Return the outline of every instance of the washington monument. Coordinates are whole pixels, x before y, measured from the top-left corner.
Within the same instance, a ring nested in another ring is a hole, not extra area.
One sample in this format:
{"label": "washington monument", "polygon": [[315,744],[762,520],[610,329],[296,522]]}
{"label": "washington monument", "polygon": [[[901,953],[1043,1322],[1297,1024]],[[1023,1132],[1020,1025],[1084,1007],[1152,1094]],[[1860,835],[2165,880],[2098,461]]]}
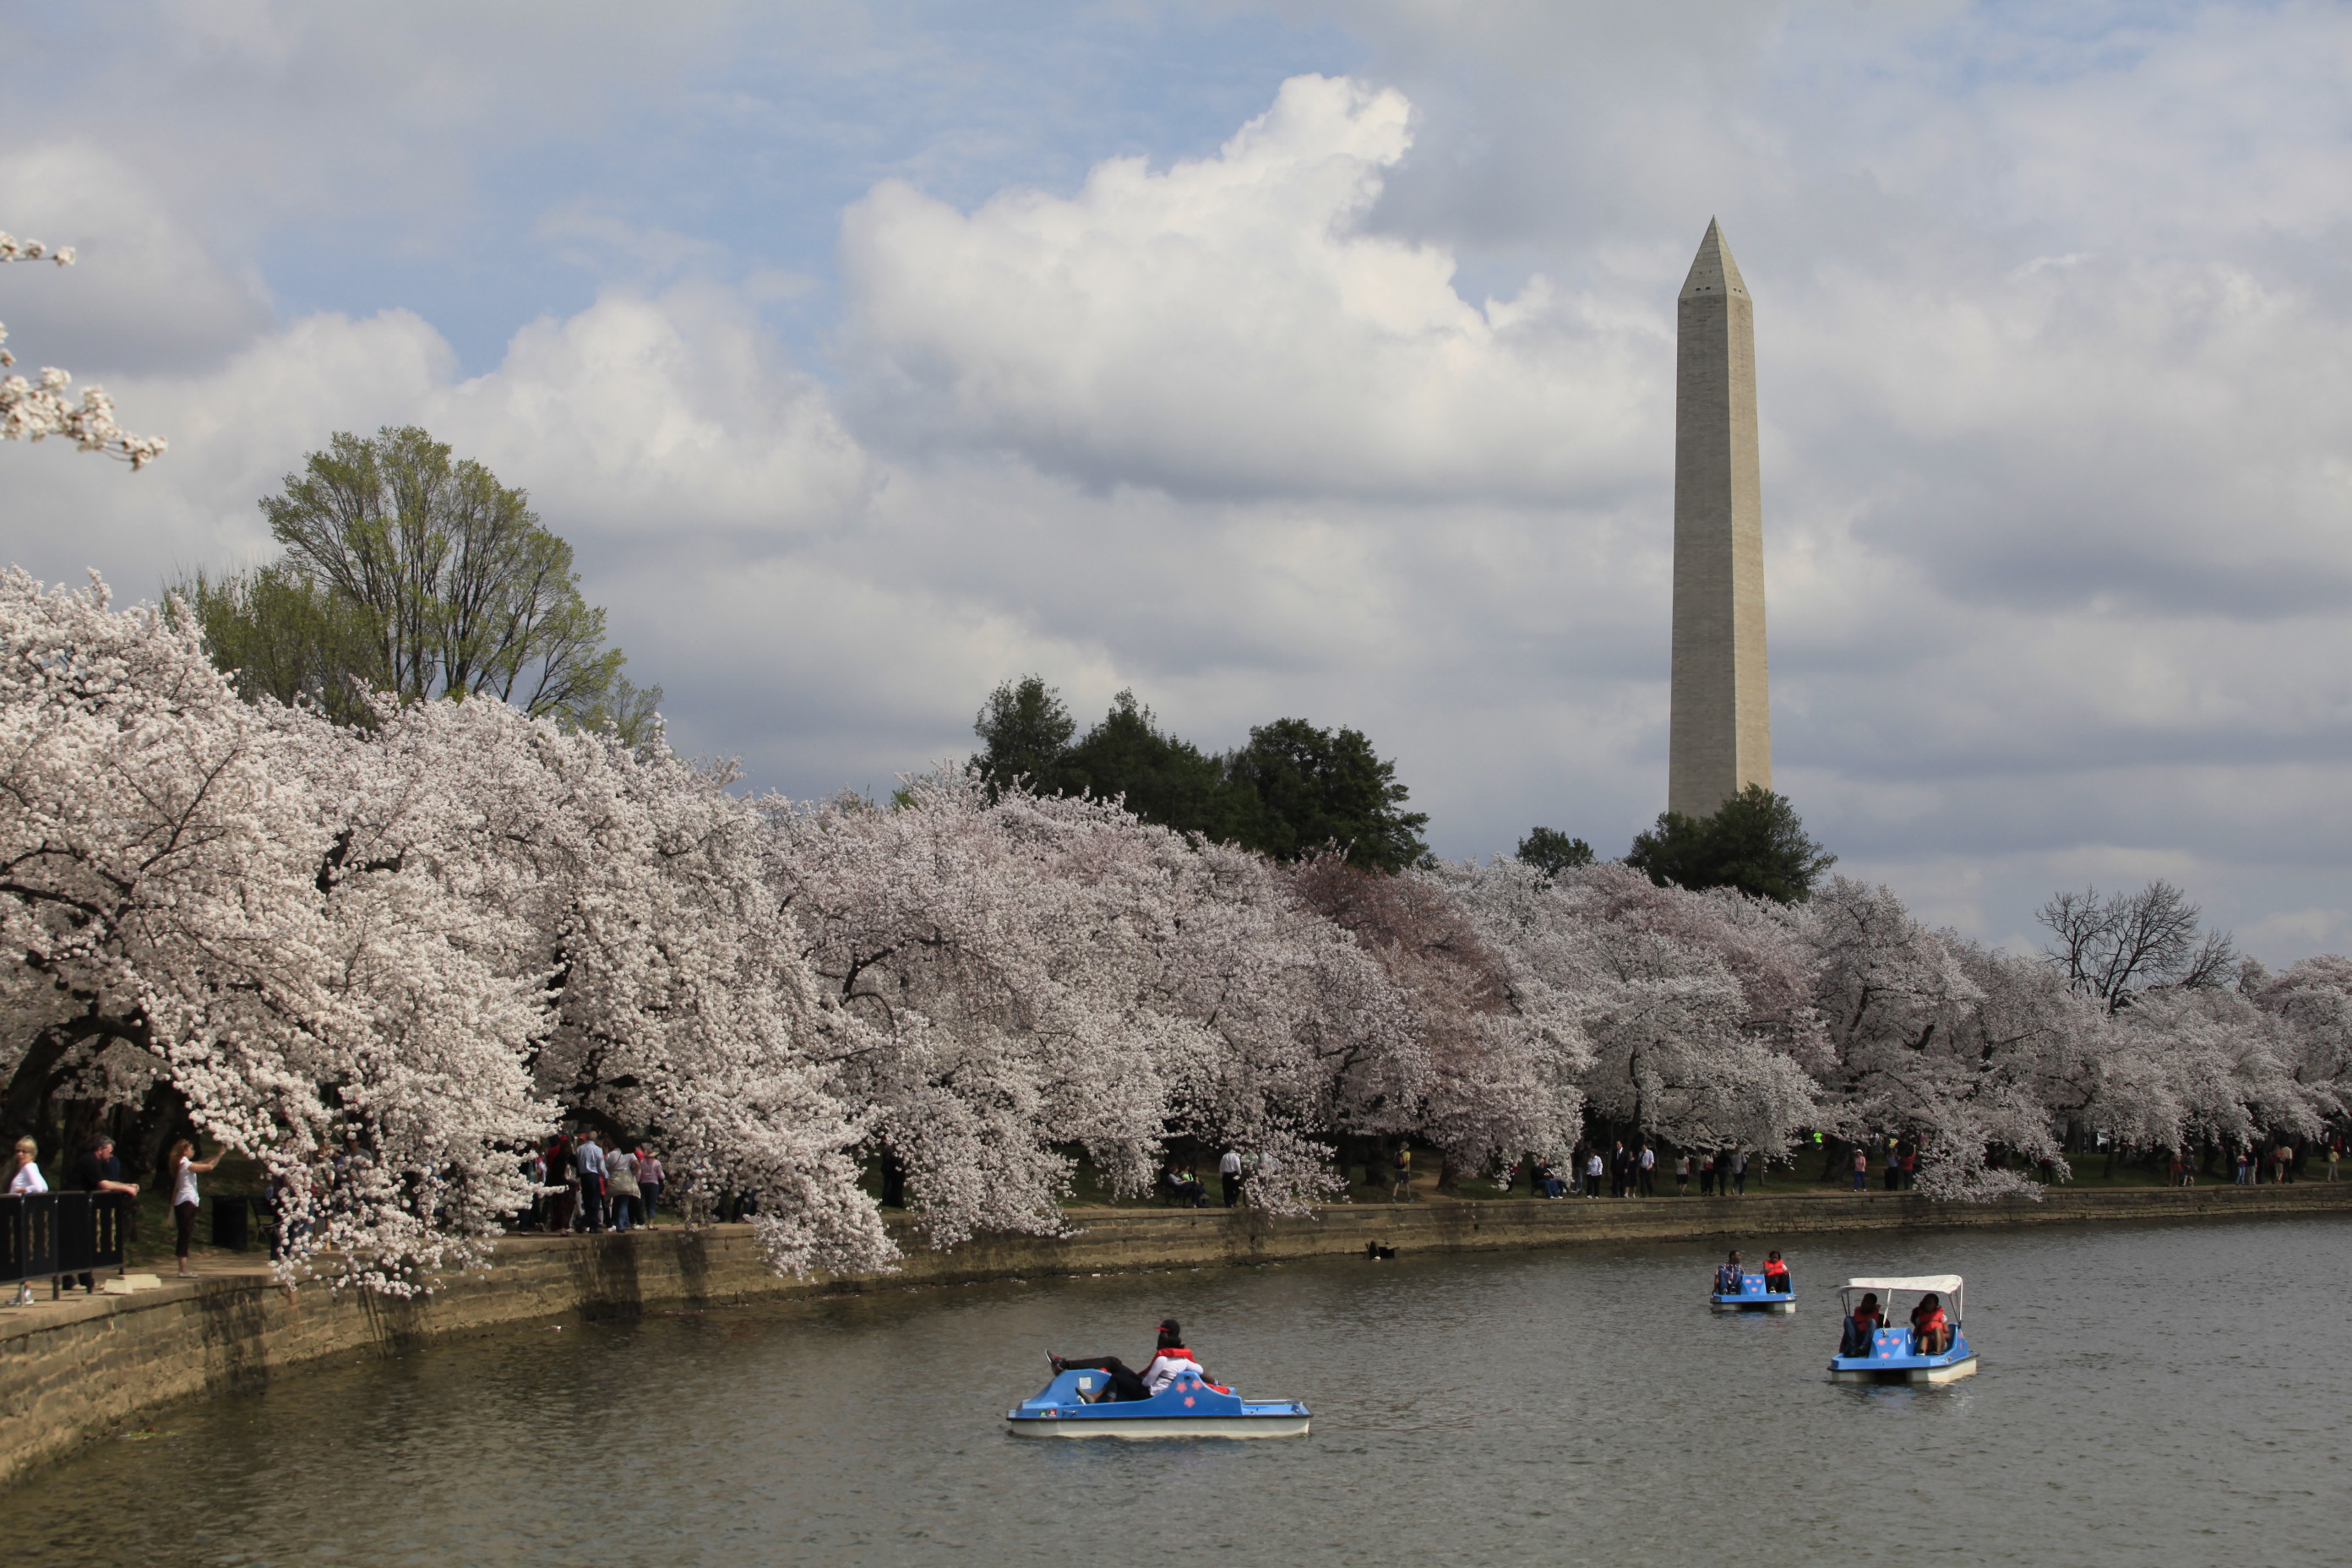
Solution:
{"label": "washington monument", "polygon": [[1708,816],[1750,784],[1771,785],[1752,304],[1731,253],[1711,219],[1678,300],[1673,613],[1668,809],[1693,817]]}

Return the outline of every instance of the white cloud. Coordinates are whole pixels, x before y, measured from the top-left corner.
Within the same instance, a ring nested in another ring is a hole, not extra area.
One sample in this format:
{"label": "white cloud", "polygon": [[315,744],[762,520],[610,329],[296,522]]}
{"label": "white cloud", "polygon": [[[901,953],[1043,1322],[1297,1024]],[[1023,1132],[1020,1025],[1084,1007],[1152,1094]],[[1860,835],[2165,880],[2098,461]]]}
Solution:
{"label": "white cloud", "polygon": [[967,216],[898,182],[884,184],[846,214],[843,244],[852,342],[866,371],[868,419],[902,446],[949,441],[1011,447],[1045,468],[1097,483],[1142,482],[1186,494],[1559,494],[1618,483],[1656,422],[1662,320],[1596,321],[1543,287],[1484,310],[1454,292],[1450,251],[1369,231],[1364,218],[1411,143],[1410,107],[1401,94],[1345,79],[1303,77],[1285,82],[1274,105],[1209,157],[1154,172],[1141,157],[1099,163],[1075,197],[1009,190]]}

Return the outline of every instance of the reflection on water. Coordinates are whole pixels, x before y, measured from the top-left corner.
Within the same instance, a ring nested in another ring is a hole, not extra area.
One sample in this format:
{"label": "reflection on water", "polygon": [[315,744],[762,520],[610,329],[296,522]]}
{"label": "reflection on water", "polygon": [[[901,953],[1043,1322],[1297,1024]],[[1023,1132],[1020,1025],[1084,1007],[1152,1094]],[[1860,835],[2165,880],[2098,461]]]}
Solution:
{"label": "reflection on water", "polygon": [[[1801,1300],[1797,1316],[1711,1317],[1703,1301],[1715,1249],[1672,1246],[1219,1270],[954,1289],[510,1333],[289,1378],[265,1392],[171,1410],[150,1438],[106,1443],[0,1498],[0,1546],[12,1568],[50,1564],[627,1565],[1215,1561],[1236,1563],[1624,1563],[2330,1562],[2343,1543],[2344,1412],[2352,1380],[2343,1305],[2352,1222],[2315,1218],[2254,1224],[1790,1240]],[[1210,1368],[1252,1397],[1303,1397],[1317,1413],[1311,1436],[1254,1442],[1051,1442],[1006,1436],[1001,1413],[1046,1381],[1045,1351],[1138,1357],[1170,1312]],[[1830,1385],[1822,1373],[1836,1339],[1832,1286],[1852,1273],[1963,1272],[1981,1375],[1939,1389]]]}

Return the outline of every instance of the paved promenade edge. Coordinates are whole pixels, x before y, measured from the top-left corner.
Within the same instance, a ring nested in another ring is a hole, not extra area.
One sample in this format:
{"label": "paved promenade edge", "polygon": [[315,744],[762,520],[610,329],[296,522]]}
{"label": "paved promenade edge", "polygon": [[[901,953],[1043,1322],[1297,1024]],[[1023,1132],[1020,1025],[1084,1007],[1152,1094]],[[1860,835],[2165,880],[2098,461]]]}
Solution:
{"label": "paved promenade edge", "polygon": [[896,1273],[786,1279],[766,1269],[746,1225],[577,1237],[517,1237],[500,1241],[490,1270],[449,1278],[431,1297],[405,1302],[311,1286],[288,1292],[258,1270],[214,1274],[127,1296],[80,1297],[0,1311],[0,1483],[16,1479],[180,1401],[254,1387],[287,1371],[341,1356],[391,1353],[434,1339],[489,1332],[532,1321],[595,1319],[876,1290],[1192,1267],[1251,1265],[1361,1253],[1372,1240],[1411,1255],[1724,1238],[1769,1247],[1792,1236],[1855,1231],[2352,1215],[2352,1184],[2071,1191],[1983,1205],[1937,1203],[1913,1194],[1755,1194],[1747,1197],[1341,1205],[1287,1219],[1252,1210],[1074,1209],[1072,1237],[983,1237],[947,1252],[926,1250],[911,1225],[890,1222],[908,1256]]}

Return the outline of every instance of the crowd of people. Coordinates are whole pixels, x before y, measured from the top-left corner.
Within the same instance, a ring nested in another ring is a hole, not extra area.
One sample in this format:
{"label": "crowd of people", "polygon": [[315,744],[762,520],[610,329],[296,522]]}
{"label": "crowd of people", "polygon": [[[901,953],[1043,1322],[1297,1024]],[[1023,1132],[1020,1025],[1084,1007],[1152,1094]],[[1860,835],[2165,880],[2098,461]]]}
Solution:
{"label": "crowd of people", "polygon": [[557,1234],[615,1232],[655,1227],[666,1183],[665,1168],[652,1146],[589,1130],[576,1135],[560,1134],[525,1162],[526,1174],[538,1193],[520,1228]]}

